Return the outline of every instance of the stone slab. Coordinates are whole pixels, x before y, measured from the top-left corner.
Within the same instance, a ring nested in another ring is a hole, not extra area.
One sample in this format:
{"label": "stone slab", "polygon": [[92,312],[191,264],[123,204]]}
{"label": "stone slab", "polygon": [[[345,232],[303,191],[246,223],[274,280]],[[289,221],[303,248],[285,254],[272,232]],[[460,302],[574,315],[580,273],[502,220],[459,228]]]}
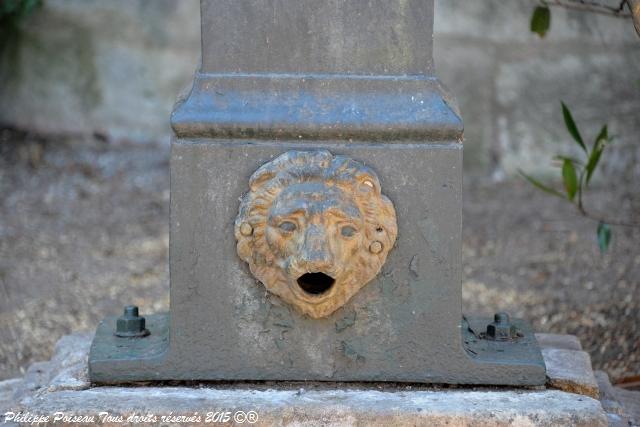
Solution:
{"label": "stone slab", "polygon": [[615,395],[618,401],[624,409],[624,413],[629,417],[630,425],[636,426],[640,425],[640,392],[636,391],[628,390],[617,387],[614,388]]}
{"label": "stone slab", "polygon": [[578,338],[574,335],[562,334],[536,333],[535,336],[538,343],[541,348],[550,348],[571,350],[578,351],[582,351],[583,349],[581,344]]}
{"label": "stone slab", "polygon": [[[51,361],[36,364],[22,380],[0,383],[5,411],[35,415],[53,415],[56,411],[68,415],[95,416],[104,411],[113,416],[126,416],[154,414],[158,417],[169,414],[206,417],[207,412],[228,411],[232,416],[239,411],[254,411],[259,416],[256,425],[457,425],[466,426],[546,425],[607,426],[607,416],[598,401],[589,397],[557,390],[493,388],[446,388],[412,384],[280,382],[240,383],[204,383],[193,386],[116,387],[104,386],[91,388],[86,375],[87,368],[86,359],[91,336],[87,334],[76,334],[62,338]],[[554,373],[554,360],[547,360],[547,366]],[[14,388],[14,393],[10,400],[8,390]],[[123,425],[114,421],[111,425]]]}
{"label": "stone slab", "polygon": [[22,386],[23,378],[15,378],[7,380],[0,381],[0,414],[2,414],[16,406],[16,401],[15,397],[16,391]]}
{"label": "stone slab", "polygon": [[600,400],[604,410],[606,413],[610,426],[615,427],[624,427],[637,424],[638,423],[633,424],[627,412],[623,406],[619,401],[617,395],[616,390],[611,383],[608,375],[602,371],[595,371],[594,374],[598,384],[600,396]]}
{"label": "stone slab", "polygon": [[547,369],[547,384],[552,387],[569,392],[581,394],[597,398],[599,397],[599,392],[598,385],[592,370],[590,357],[586,352],[562,349],[550,348],[543,348],[542,351]]}
{"label": "stone slab", "polygon": [[197,413],[201,418],[192,418],[188,425],[204,423],[208,413],[225,412],[236,414],[240,411],[257,413],[257,425],[315,425],[344,426],[366,425],[377,426],[431,426],[435,425],[478,426],[558,426],[607,426],[607,420],[598,400],[554,390],[546,391],[441,391],[394,389],[380,391],[365,388],[349,389],[295,389],[269,388],[259,391],[250,386],[228,389],[207,387],[203,388],[158,387],[142,388],[100,387],[83,391],[60,391],[23,401],[25,410],[32,414],[51,414],[62,411],[65,415],[91,416],[107,410],[112,416],[122,415],[125,419],[131,415],[148,415],[157,417],[150,424],[162,422],[160,415],[193,416]]}

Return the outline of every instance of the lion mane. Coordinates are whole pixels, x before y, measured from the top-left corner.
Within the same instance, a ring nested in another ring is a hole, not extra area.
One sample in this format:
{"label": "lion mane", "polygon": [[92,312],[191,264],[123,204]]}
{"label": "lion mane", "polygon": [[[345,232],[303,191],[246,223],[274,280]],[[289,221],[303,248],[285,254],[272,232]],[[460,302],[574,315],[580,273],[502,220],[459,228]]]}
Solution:
{"label": "lion mane", "polygon": [[[344,304],[378,274],[396,240],[397,232],[396,214],[392,202],[382,194],[379,180],[374,171],[360,163],[345,156],[335,156],[326,150],[312,151],[290,151],[261,166],[250,178],[249,191],[241,199],[239,213],[235,223],[235,236],[237,240],[237,252],[240,258],[248,263],[251,273],[270,291],[308,315],[315,318],[327,316]],[[362,242],[354,255],[335,262],[341,264],[332,267],[332,271],[337,273],[336,289],[332,291],[330,298],[316,300],[306,298],[295,289],[296,277],[292,277],[289,266],[297,264],[296,254],[289,255],[288,259],[271,247],[266,236],[269,214],[274,202],[282,192],[290,186],[304,183],[318,183],[330,188],[336,188],[357,207],[364,224]]]}

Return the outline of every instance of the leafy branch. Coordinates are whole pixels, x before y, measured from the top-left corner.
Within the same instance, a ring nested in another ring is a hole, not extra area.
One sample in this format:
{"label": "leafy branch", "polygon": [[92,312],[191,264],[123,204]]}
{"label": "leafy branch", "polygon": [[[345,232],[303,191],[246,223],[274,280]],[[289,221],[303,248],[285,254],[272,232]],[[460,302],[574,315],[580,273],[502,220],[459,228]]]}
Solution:
{"label": "leafy branch", "polygon": [[613,6],[605,4],[603,2],[592,0],[541,0],[543,5],[547,5],[588,12],[626,18],[631,17],[631,13],[624,10],[627,4],[627,0],[619,0],[617,6]]}
{"label": "leafy branch", "polygon": [[592,0],[539,0],[540,5],[534,9],[531,19],[531,31],[543,38],[549,30],[551,25],[551,12],[550,7],[561,7],[566,9],[582,11],[622,18],[632,18],[638,36],[640,36],[640,0],[618,0],[617,6],[608,5],[600,1]]}
{"label": "leafy branch", "polygon": [[[584,199],[584,194],[598,165],[604,150],[613,140],[609,135],[607,125],[604,125],[590,148],[585,143],[581,135],[570,111],[566,105],[562,102],[562,111],[565,124],[574,141],[580,146],[584,161],[569,157],[558,156],[554,159],[560,162],[564,192],[559,191],[540,182],[520,170],[521,175],[537,188],[550,194],[567,200],[576,207],[579,213],[583,216],[598,222],[597,233],[599,247],[602,252],[606,251],[610,243],[612,236],[611,225],[627,227],[640,227],[640,223],[616,220],[592,213],[585,208]],[[531,19],[530,30],[544,38],[551,26],[551,11],[550,7],[554,6],[624,18],[632,18],[637,35],[640,36],[640,0],[619,0],[617,6],[611,6],[595,0],[538,0],[539,6],[534,9]]]}
{"label": "leafy branch", "polygon": [[585,142],[568,107],[563,103],[561,103],[564,122],[568,132],[580,149],[582,159],[565,156],[557,156],[553,158],[561,164],[561,174],[564,190],[563,192],[545,184],[520,170],[519,173],[528,181],[537,188],[547,193],[566,200],[574,206],[582,216],[598,222],[597,234],[599,247],[603,252],[607,250],[612,236],[611,226],[634,227],[640,227],[640,223],[631,222],[608,218],[602,215],[591,212],[586,209],[584,202],[585,193],[596,170],[605,149],[613,140],[609,133],[607,124],[603,125],[600,131],[589,148]]}

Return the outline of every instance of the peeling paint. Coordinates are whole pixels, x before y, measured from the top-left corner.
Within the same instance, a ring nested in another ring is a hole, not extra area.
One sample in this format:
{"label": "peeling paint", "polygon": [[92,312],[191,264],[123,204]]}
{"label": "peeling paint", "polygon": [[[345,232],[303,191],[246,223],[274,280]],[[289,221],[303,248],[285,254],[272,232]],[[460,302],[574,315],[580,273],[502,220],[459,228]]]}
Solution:
{"label": "peeling paint", "polygon": [[356,318],[357,316],[355,311],[351,311],[353,312],[350,312],[341,319],[336,322],[335,324],[336,332],[341,332],[355,324]]}

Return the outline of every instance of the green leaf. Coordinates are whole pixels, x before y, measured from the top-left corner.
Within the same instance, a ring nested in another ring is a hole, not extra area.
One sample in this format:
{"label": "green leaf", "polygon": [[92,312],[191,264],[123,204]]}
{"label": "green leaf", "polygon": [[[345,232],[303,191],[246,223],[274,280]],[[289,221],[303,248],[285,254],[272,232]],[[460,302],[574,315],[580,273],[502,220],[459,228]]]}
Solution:
{"label": "green leaf", "polygon": [[0,15],[4,15],[14,13],[18,10],[21,4],[21,0],[0,0]]}
{"label": "green leaf", "polygon": [[575,165],[582,165],[582,162],[579,160],[573,157],[560,155],[557,155],[553,157],[553,160],[564,162],[566,160],[570,161]]}
{"label": "green leaf", "polygon": [[594,148],[601,141],[606,141],[609,139],[608,136],[608,126],[605,124],[601,129],[600,133],[599,133],[594,142]]}
{"label": "green leaf", "polygon": [[567,129],[574,139],[586,153],[588,152],[585,144],[581,136],[570,111],[566,105],[562,102],[561,102],[564,120]]}
{"label": "green leaf", "polygon": [[522,176],[533,185],[539,189],[543,191],[553,195],[564,199],[565,197],[562,193],[541,183],[541,182],[526,174],[521,170],[518,170],[519,174]]}
{"label": "green leaf", "polygon": [[551,12],[548,6],[538,6],[534,11],[531,18],[530,28],[531,32],[538,34],[543,39],[550,28],[551,22]]}
{"label": "green leaf", "polygon": [[609,141],[607,125],[604,125],[599,134],[594,142],[587,164],[585,168],[586,172],[586,184],[588,185],[593,174],[597,166],[605,147],[607,142]]}
{"label": "green leaf", "polygon": [[589,185],[592,176],[594,172],[601,157],[602,151],[603,153],[604,145],[602,147],[596,150],[592,151],[589,160],[589,162],[586,167],[586,185]]}
{"label": "green leaf", "polygon": [[570,160],[564,160],[563,165],[562,172],[563,180],[568,199],[573,201],[577,192],[578,188],[578,181],[577,174],[575,168],[573,164]]}
{"label": "green leaf", "polygon": [[597,228],[597,233],[598,243],[601,253],[606,252],[610,244],[612,236],[612,231],[610,225],[604,222],[600,221]]}
{"label": "green leaf", "polygon": [[0,19],[8,20],[9,23],[15,25],[27,17],[38,7],[42,6],[42,0],[0,0]]}

